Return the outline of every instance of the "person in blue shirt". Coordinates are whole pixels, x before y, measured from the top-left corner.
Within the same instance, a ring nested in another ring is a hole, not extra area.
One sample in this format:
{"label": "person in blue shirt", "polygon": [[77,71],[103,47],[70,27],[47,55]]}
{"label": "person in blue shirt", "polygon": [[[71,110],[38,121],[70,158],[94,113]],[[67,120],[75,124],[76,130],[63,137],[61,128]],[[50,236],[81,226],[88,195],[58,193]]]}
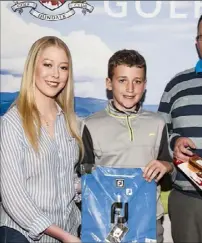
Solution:
{"label": "person in blue shirt", "polygon": [[[182,72],[176,75],[167,85],[162,96],[158,111],[165,118],[169,133],[170,152],[173,156],[173,158],[184,162],[187,162],[194,153],[202,157],[202,14],[199,19],[197,27],[196,48],[199,56],[199,60],[194,68]],[[202,191],[187,178],[179,169],[173,183],[173,189],[169,197],[168,207],[171,223],[172,235],[174,242],[202,242]]]}

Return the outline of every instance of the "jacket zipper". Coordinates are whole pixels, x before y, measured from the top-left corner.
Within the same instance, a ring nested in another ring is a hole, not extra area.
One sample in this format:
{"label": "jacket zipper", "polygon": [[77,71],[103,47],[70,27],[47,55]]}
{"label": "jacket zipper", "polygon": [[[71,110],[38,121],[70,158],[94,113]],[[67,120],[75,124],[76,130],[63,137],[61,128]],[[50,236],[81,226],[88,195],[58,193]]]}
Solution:
{"label": "jacket zipper", "polygon": [[130,141],[133,141],[134,137],[133,139],[133,131],[130,123],[129,116],[127,116],[127,123],[129,130],[130,137]]}

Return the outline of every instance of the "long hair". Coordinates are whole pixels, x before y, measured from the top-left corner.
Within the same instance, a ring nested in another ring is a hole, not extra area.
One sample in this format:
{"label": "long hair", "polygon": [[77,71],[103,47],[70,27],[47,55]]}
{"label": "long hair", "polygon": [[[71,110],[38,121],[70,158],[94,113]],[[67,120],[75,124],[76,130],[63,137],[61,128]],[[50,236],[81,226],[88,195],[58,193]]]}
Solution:
{"label": "long hair", "polygon": [[67,83],[63,89],[56,98],[56,101],[61,108],[64,112],[66,123],[67,129],[73,137],[77,140],[80,150],[80,160],[83,156],[84,150],[82,141],[77,124],[76,116],[74,109],[74,93],[72,59],[70,51],[66,44],[60,39],[54,36],[45,36],[34,43],[31,48],[28,54],[24,69],[19,95],[15,103],[22,120],[23,128],[28,139],[35,151],[38,151],[38,143],[40,134],[41,124],[39,113],[36,106],[35,98],[34,94],[35,84],[35,74],[36,64],[42,51],[46,48],[51,46],[55,46],[60,48],[64,50],[68,58],[69,68],[68,67],[69,73]]}

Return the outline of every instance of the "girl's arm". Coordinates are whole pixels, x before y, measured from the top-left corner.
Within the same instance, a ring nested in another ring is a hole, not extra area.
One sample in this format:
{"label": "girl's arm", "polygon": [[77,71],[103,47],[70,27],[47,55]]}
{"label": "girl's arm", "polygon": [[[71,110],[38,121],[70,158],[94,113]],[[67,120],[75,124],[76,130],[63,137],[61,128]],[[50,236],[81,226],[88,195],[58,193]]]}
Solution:
{"label": "girl's arm", "polygon": [[11,122],[6,120],[7,119],[2,118],[1,123],[1,142],[0,153],[1,161],[0,165],[1,187],[1,197],[3,206],[6,212],[20,227],[28,232],[30,238],[34,240],[39,240],[44,233],[63,241],[66,242],[74,236],[72,236],[55,225],[33,201],[27,192],[25,187],[26,181],[24,174],[23,165],[24,155],[20,133],[17,129]]}

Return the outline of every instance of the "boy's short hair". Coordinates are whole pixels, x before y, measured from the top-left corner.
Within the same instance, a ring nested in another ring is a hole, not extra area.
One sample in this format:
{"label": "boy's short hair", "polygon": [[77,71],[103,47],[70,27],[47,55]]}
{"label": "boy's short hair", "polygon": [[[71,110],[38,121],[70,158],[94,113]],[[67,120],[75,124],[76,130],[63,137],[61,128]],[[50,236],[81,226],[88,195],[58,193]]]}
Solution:
{"label": "boy's short hair", "polygon": [[199,31],[199,27],[200,23],[202,20],[202,15],[201,15],[198,21],[197,28],[197,34]]}
{"label": "boy's short hair", "polygon": [[114,68],[115,68],[120,65],[125,65],[129,67],[133,67],[133,66],[141,68],[144,68],[145,79],[146,77],[146,70],[147,72],[146,62],[143,56],[136,51],[134,50],[130,50],[124,49],[116,52],[112,55],[108,62],[108,78],[112,79],[112,78],[114,74]]}

